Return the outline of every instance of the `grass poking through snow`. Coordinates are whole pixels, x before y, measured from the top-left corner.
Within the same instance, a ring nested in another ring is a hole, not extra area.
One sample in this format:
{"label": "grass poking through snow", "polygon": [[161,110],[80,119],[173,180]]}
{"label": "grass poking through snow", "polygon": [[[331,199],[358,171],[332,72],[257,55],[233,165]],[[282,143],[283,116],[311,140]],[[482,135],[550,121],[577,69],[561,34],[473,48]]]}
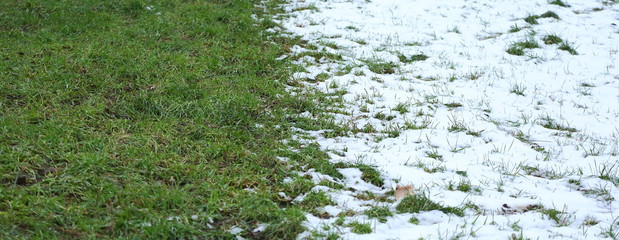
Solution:
{"label": "grass poking through snow", "polygon": [[405,213],[403,212],[412,213],[416,213],[424,211],[438,210],[444,213],[449,214],[453,214],[459,216],[464,216],[464,208],[450,207],[446,207],[440,204],[434,202],[429,199],[426,195],[422,194],[415,194],[405,198],[396,206],[396,210],[400,213]]}

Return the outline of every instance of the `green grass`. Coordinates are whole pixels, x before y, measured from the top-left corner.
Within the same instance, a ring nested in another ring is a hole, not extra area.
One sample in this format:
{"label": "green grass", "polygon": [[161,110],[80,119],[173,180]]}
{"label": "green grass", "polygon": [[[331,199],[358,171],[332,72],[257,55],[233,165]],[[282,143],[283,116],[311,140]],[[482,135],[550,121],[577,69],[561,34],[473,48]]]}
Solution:
{"label": "green grass", "polygon": [[[324,152],[320,150],[320,146],[316,143],[312,143],[298,149],[298,152],[293,152],[289,151],[281,155],[287,157],[288,157],[294,162],[299,163],[303,163],[303,167],[299,166],[295,166],[295,169],[301,171],[305,171],[312,168],[321,173],[329,175],[335,178],[343,178],[343,175],[337,171],[337,165],[334,165],[329,162],[329,156]],[[290,147],[296,147],[293,143]]]}
{"label": "green grass", "polygon": [[407,104],[399,103],[398,103],[395,108],[392,109],[395,111],[397,111],[401,114],[405,114],[409,112],[408,106]]}
{"label": "green grass", "polygon": [[544,13],[539,16],[541,18],[553,18],[559,20],[560,20],[560,17],[555,13],[551,11],[548,11]]}
{"label": "green grass", "polygon": [[388,206],[375,206],[370,209],[366,210],[365,213],[369,218],[376,218],[380,221],[379,222],[383,223],[387,222],[387,217],[393,216],[393,214],[390,210]]}
{"label": "green grass", "polygon": [[411,63],[417,61],[424,61],[428,59],[429,58],[427,55],[423,54],[416,54],[411,56],[407,56],[403,54],[399,53],[397,55],[400,61],[400,62],[407,63]]}
{"label": "green grass", "polygon": [[534,40],[533,39],[529,39],[524,41],[514,43],[513,45],[518,47],[526,49],[529,48],[538,48],[540,47],[538,43]]}
{"label": "green grass", "polygon": [[528,23],[533,25],[538,24],[537,18],[538,20],[539,16],[535,15],[530,15],[532,16],[526,16],[528,17],[524,18],[524,21]]}
{"label": "green grass", "polygon": [[450,103],[443,104],[450,109],[461,107],[464,106],[460,103],[454,102]]}
{"label": "green grass", "polygon": [[361,178],[365,181],[374,185],[380,187],[384,185],[384,181],[380,176],[380,172],[379,172],[373,167],[369,165],[363,164],[359,164],[351,166],[358,168],[362,173],[362,174]]}
{"label": "green grass", "polygon": [[538,48],[540,47],[538,43],[534,40],[532,39],[522,41],[513,43],[511,45],[506,51],[508,54],[520,56],[524,55],[524,50],[527,49]]}
{"label": "green grass", "polygon": [[417,225],[421,222],[420,221],[417,217],[411,217],[408,222],[412,224]]}
{"label": "green grass", "polygon": [[569,44],[565,42],[563,42],[559,45],[558,49],[565,51],[566,51],[572,55],[578,55],[578,52]]}
{"label": "green grass", "polygon": [[448,186],[448,189],[452,191],[458,190],[459,191],[465,192],[469,192],[473,191],[478,193],[482,190],[477,187],[470,184],[472,183],[468,180],[461,180],[456,186],[455,183],[451,182]]}
{"label": "green grass", "polygon": [[509,33],[513,33],[518,32],[523,29],[526,28],[530,28],[528,27],[520,27],[516,24],[512,25],[508,31]]}
{"label": "green grass", "polygon": [[405,197],[396,207],[396,210],[400,213],[418,213],[423,211],[427,211],[438,210],[444,213],[449,214],[453,214],[459,216],[464,216],[464,208],[450,207],[446,207],[432,201],[424,194],[416,194]]}
{"label": "green grass", "polygon": [[540,15],[531,15],[524,18],[524,21],[532,25],[535,25],[539,23],[537,20],[537,19],[542,18],[553,18],[559,20],[560,20],[560,17],[555,13],[551,11],[548,11]]}
{"label": "green grass", "polygon": [[367,60],[366,63],[370,71],[371,71],[378,74],[394,74],[398,65],[392,62],[386,62],[378,60]]}
{"label": "green grass", "polygon": [[441,161],[443,160],[443,155],[441,155],[439,154],[437,149],[433,149],[432,151],[426,151],[425,153],[428,158],[430,158]]}
{"label": "green grass", "polygon": [[[290,124],[309,124],[307,120],[292,123],[289,116],[306,111],[315,112],[320,108],[312,103],[312,96],[289,97],[280,83],[289,79],[289,62],[274,60],[300,41],[261,33],[264,29],[277,26],[272,20],[256,21],[250,16],[267,17],[251,0],[183,1],[179,0],[142,2],[133,0],[101,1],[90,0],[73,1],[32,0],[0,2],[0,127],[0,238],[50,239],[59,238],[143,238],[156,239],[189,238],[216,239],[234,237],[226,231],[235,225],[245,230],[241,235],[247,238],[291,239],[304,230],[301,223],[305,218],[301,208],[281,198],[277,193],[282,192],[295,196],[309,190],[314,184],[301,180],[283,185],[284,178],[296,176],[286,166],[299,161],[334,175],[339,174],[313,146],[306,147],[299,153],[286,152],[281,140],[291,137]],[[261,233],[251,232],[262,222],[270,225]],[[277,160],[275,156],[291,157],[287,163]],[[320,53],[322,57],[338,59],[335,55]]]}
{"label": "green grass", "polygon": [[552,0],[554,1],[550,1],[549,4],[557,5],[563,7],[571,7],[570,5],[566,3],[561,0]]}
{"label": "green grass", "polygon": [[372,228],[370,224],[371,223],[362,223],[355,221],[345,226],[350,227],[352,227],[351,232],[359,234],[367,234],[372,233]]}
{"label": "green grass", "polygon": [[514,83],[516,84],[513,84],[510,90],[510,94],[511,93],[517,94],[515,95],[525,96],[524,92],[526,91],[526,86],[523,85],[525,84]]}
{"label": "green grass", "polygon": [[320,62],[321,61],[326,61],[331,62],[340,61],[344,59],[341,55],[327,52],[323,48],[323,51],[305,51],[298,54],[295,57],[297,60],[306,56],[312,57],[316,63]]}
{"label": "green grass", "polygon": [[556,35],[552,34],[548,35],[547,35],[542,39],[545,44],[549,45],[561,43],[564,41],[561,38]]}
{"label": "green grass", "polygon": [[317,191],[319,192],[310,192],[306,195],[305,196],[301,204],[301,205],[305,211],[306,210],[313,213],[317,215],[321,215],[323,213],[317,213],[319,212],[315,209],[318,208],[323,207],[329,205],[336,205],[336,204],[329,195],[322,191]]}
{"label": "green grass", "polygon": [[558,123],[553,119],[548,116],[545,116],[540,119],[540,125],[545,128],[550,129],[561,131],[574,132],[578,132],[578,130],[574,128]]}
{"label": "green grass", "polygon": [[570,224],[573,220],[570,219],[570,215],[568,213],[564,212],[551,208],[545,209],[547,208],[544,208],[539,210],[539,212],[547,216],[549,219],[554,221],[557,225],[558,226],[566,226]]}
{"label": "green grass", "polygon": [[507,53],[511,55],[521,56],[524,55],[524,49],[516,46],[512,46],[506,50]]}

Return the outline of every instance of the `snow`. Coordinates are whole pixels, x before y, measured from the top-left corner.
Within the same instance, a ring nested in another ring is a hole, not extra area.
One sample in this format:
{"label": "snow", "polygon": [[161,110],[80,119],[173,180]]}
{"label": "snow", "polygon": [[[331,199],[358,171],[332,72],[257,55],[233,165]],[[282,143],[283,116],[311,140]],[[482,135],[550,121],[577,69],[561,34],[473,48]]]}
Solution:
{"label": "snow", "polygon": [[[485,0],[464,1],[366,0],[298,0],[282,5],[289,12],[279,22],[287,33],[299,36],[322,51],[342,55],[343,60],[315,59],[307,55],[296,62],[308,71],[295,74],[294,79],[315,79],[318,74],[327,73],[330,77],[323,81],[304,82],[307,89],[314,88],[326,93],[345,90],[343,107],[333,117],[353,130],[373,126],[373,132],[358,131],[347,136],[325,138],[322,131],[297,131],[301,134],[313,136],[322,149],[331,153],[331,162],[362,163],[375,166],[385,181],[384,186],[375,186],[362,180],[360,170],[355,168],[338,169],[344,176],[344,190],[324,188],[338,205],[324,208],[333,218],[323,219],[308,214],[307,231],[298,238],[303,238],[315,233],[337,232],[343,239],[439,239],[460,238],[483,239],[527,238],[536,239],[610,239],[609,230],[617,232],[617,207],[619,195],[619,91],[619,5],[614,1],[565,1],[571,7],[561,7],[544,0],[520,1]],[[363,214],[363,209],[385,203],[355,198],[356,194],[366,190],[382,197],[397,184],[414,184],[418,194],[427,194],[432,201],[453,207],[476,206],[477,211],[468,208],[463,217],[434,210],[416,213],[396,213],[397,202],[387,203],[394,214],[384,224]],[[346,210],[356,211],[357,215],[345,217],[347,223],[355,221],[372,223],[372,233],[356,234],[348,227],[334,224],[337,214]],[[524,49],[522,57],[505,52],[512,44],[533,39],[540,48]],[[557,35],[577,51],[577,56],[559,49],[559,44],[544,44],[543,37],[551,34]],[[388,61],[395,65],[393,73],[373,73],[369,64]],[[531,15],[540,15],[548,11],[556,13],[561,19],[537,18],[538,24],[530,25],[523,19]],[[467,182],[478,191],[461,192],[447,186]],[[544,213],[548,208],[562,211],[557,222]],[[429,58],[419,61],[400,59],[422,54]],[[295,45],[292,55],[311,50]],[[408,223],[413,216],[419,220],[419,224]],[[525,210],[531,205],[543,206],[539,209]],[[523,28],[516,32],[508,31],[515,26]],[[397,130],[395,135],[386,135],[389,130]],[[315,179],[319,176],[312,170],[309,174]],[[409,112],[399,111],[404,106]]]}

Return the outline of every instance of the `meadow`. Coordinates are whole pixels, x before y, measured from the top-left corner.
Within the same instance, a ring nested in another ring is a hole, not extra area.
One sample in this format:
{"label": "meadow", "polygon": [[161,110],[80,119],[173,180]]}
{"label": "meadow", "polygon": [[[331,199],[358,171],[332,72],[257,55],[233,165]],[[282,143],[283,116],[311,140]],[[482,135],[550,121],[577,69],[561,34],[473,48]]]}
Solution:
{"label": "meadow", "polygon": [[275,60],[299,40],[264,32],[276,24],[265,14],[274,12],[272,7],[258,8],[255,1],[138,1],[134,0],[102,1],[66,1],[35,0],[31,1],[1,1],[0,6],[0,150],[0,239],[136,238],[142,239],[227,238],[234,227],[248,229],[243,234],[251,238],[291,238],[303,230],[301,223],[305,218],[299,206],[281,207],[290,203],[278,194],[285,191],[292,196],[314,185],[309,181],[297,189],[283,183],[284,178],[298,176],[291,171],[301,166],[279,160],[277,156],[311,160],[311,156],[288,151],[282,140],[290,138],[290,128],[300,112],[319,111],[312,103],[312,96],[289,96],[282,83],[290,76],[290,61]]}

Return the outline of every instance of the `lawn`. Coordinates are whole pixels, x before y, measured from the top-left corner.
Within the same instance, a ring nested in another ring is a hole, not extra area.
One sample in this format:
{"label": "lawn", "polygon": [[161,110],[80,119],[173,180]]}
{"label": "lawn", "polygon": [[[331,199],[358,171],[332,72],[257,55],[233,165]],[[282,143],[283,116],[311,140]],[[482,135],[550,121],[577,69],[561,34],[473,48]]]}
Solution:
{"label": "lawn", "polygon": [[[0,149],[0,238],[34,239],[103,238],[230,238],[230,229],[240,229],[242,236],[253,238],[292,238],[302,231],[303,211],[277,193],[284,192],[293,197],[312,187],[312,182],[297,180],[305,186],[297,189],[283,183],[285,178],[296,177],[294,159],[302,157],[288,150],[281,140],[290,138],[291,114],[316,110],[310,96],[296,97],[287,95],[283,83],[290,77],[290,62],[275,60],[300,40],[264,33],[275,24],[267,19],[266,10],[254,6],[259,2],[247,0],[183,1],[90,0],[78,1],[32,0],[28,1],[1,1],[0,6]],[[288,163],[275,157],[286,155],[291,159]],[[261,231],[251,231],[262,226]]]}

